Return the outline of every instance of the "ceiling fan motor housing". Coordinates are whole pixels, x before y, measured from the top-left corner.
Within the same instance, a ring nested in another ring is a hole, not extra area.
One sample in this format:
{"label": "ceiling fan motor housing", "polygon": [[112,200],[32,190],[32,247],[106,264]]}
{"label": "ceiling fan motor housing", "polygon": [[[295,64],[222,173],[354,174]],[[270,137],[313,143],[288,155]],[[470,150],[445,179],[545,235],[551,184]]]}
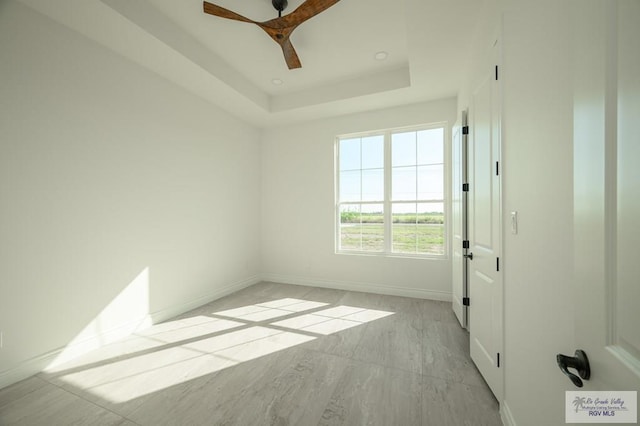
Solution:
{"label": "ceiling fan motor housing", "polygon": [[272,4],[275,9],[280,12],[281,12],[287,8],[288,2],[287,0],[272,0]]}

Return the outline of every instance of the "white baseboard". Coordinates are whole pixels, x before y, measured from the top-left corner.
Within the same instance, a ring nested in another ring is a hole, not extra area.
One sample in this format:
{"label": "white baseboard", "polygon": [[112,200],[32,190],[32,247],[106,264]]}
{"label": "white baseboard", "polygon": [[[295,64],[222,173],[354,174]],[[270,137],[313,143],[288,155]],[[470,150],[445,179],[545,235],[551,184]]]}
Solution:
{"label": "white baseboard", "polygon": [[50,363],[54,361],[61,351],[62,350],[56,350],[51,352],[32,358],[21,363],[15,367],[0,373],[0,389],[11,385],[34,375],[45,369]]}
{"label": "white baseboard", "polygon": [[510,410],[508,405],[504,400],[500,405],[500,413],[502,421],[505,426],[516,426],[516,423]]}
{"label": "white baseboard", "polygon": [[451,302],[452,298],[451,292],[446,292],[422,289],[376,284],[372,284],[360,282],[320,279],[273,274],[262,274],[263,281],[268,281],[280,283],[307,286],[337,289],[351,291],[365,292],[388,295],[418,298]]}
{"label": "white baseboard", "polygon": [[260,275],[255,275],[248,278],[217,289],[212,292],[196,298],[188,302],[170,307],[154,313],[150,315],[152,319],[152,325],[169,319],[186,312],[238,291],[250,286],[256,284],[262,280]]}
{"label": "white baseboard", "polygon": [[142,318],[137,318],[119,326],[105,331],[78,342],[54,350],[27,360],[8,370],[0,372],[0,389],[23,380],[49,368],[53,367],[90,351],[131,335],[136,331],[140,331],[152,325],[166,320],[257,283],[262,279],[256,275],[246,279],[227,285],[189,301],[154,312],[150,313]]}

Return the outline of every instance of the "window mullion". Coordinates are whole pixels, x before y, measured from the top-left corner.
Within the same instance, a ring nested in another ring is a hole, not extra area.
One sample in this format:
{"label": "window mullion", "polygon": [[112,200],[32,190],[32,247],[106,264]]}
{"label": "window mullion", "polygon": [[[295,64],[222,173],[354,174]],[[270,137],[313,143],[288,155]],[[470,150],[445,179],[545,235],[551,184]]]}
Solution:
{"label": "window mullion", "polygon": [[384,232],[384,250],[387,254],[392,252],[392,207],[391,203],[392,193],[392,166],[391,151],[392,153],[391,144],[391,132],[385,132],[384,137],[384,148],[385,152],[384,157]]}
{"label": "window mullion", "polygon": [[415,146],[415,153],[414,153],[416,161],[415,168],[415,200],[416,200],[415,204],[415,208],[416,220],[414,226],[415,240],[414,247],[414,251],[418,254],[418,241],[419,237],[418,232],[418,201],[419,187],[418,189],[419,183],[419,178],[418,155],[418,144],[417,133],[416,131],[414,140]]}
{"label": "window mullion", "polygon": [[363,147],[362,138],[359,138],[360,151],[359,167],[360,181],[359,194],[360,194],[359,198],[360,202],[359,207],[359,227],[360,231],[359,238],[359,246],[360,250],[363,250],[363,242],[362,225],[363,227],[362,218],[362,211],[363,189]]}

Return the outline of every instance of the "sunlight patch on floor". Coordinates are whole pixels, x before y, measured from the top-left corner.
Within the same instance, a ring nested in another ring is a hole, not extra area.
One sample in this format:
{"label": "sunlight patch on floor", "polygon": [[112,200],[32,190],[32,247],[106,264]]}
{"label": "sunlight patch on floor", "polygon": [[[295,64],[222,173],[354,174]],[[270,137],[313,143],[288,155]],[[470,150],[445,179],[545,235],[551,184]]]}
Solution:
{"label": "sunlight patch on floor", "polygon": [[[87,357],[88,362],[74,362],[72,367],[62,366],[53,376],[65,386],[77,388],[114,403],[123,403],[209,374],[335,333],[392,315],[392,312],[342,305],[329,307],[328,303],[286,298],[175,320],[160,324],[137,334],[136,338],[144,342],[139,351],[124,352],[109,359],[93,356]],[[133,338],[122,343],[135,342]]]}

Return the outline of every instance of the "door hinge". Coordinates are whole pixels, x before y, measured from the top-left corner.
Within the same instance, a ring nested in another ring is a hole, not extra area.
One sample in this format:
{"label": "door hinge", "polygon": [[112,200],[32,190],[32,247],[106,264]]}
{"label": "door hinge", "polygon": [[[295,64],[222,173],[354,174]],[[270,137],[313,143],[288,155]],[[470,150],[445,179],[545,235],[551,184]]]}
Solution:
{"label": "door hinge", "polygon": [[461,248],[465,249],[468,249],[469,247],[469,240],[463,240],[463,247]]}
{"label": "door hinge", "polygon": [[464,135],[468,135],[469,133],[469,126],[463,126],[462,129],[462,134]]}
{"label": "door hinge", "polygon": [[496,176],[500,175],[499,174],[499,163],[500,162],[496,161]]}
{"label": "door hinge", "polygon": [[470,301],[469,297],[463,297],[462,302],[463,302],[463,306],[470,306]]}
{"label": "door hinge", "polygon": [[469,190],[469,183],[464,183],[462,186],[462,191],[464,192],[468,192]]}
{"label": "door hinge", "polygon": [[500,368],[500,353],[497,353],[497,368]]}
{"label": "door hinge", "polygon": [[495,69],[495,80],[498,80],[498,67],[496,64]]}
{"label": "door hinge", "polygon": [[497,271],[500,271],[500,260],[498,256],[496,264]]}

